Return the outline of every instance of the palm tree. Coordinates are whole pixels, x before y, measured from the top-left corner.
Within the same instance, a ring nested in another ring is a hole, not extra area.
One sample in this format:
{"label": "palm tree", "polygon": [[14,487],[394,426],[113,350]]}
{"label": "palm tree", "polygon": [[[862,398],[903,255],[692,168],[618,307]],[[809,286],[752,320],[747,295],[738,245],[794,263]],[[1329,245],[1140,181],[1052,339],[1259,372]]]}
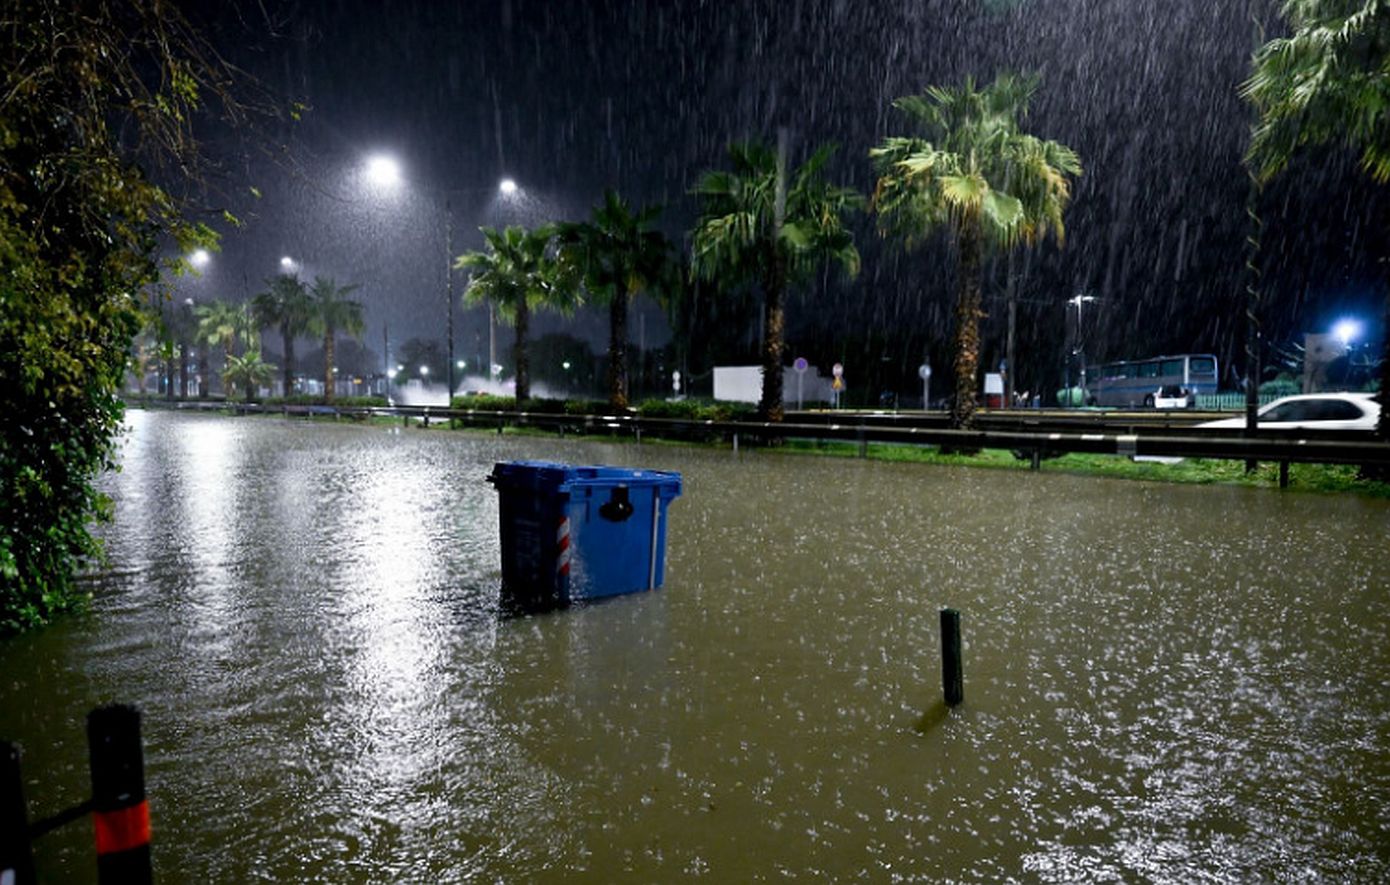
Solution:
{"label": "palm tree", "polygon": [[[1241,90],[1259,112],[1246,159],[1258,182],[1267,182],[1283,170],[1304,146],[1343,144],[1360,153],[1363,169],[1380,185],[1390,180],[1390,23],[1390,6],[1381,0],[1286,0],[1282,11],[1294,30],[1289,37],[1272,39],[1255,52],[1252,74]],[[1390,442],[1390,337],[1387,333],[1382,356],[1379,393],[1381,411],[1376,433]],[[1386,288],[1383,328],[1390,329],[1390,287]]]}
{"label": "palm tree", "polygon": [[863,205],[862,197],[853,189],[827,183],[821,173],[835,148],[824,145],[788,176],[784,157],[763,143],[731,144],[729,154],[733,169],[706,172],[692,191],[701,198],[701,214],[692,233],[692,269],[698,277],[728,285],[757,282],[764,294],[763,384],[759,412],[764,421],[780,421],[783,417],[783,370],[785,298],[788,287],[802,281],[824,258],[832,259],[852,275],[858,272],[860,256],[845,225],[845,215]]}
{"label": "palm tree", "polygon": [[360,287],[356,284],[339,287],[332,278],[316,277],[312,289],[312,312],[307,328],[310,333],[323,336],[325,365],[325,401],[331,402],[334,394],[335,366],[334,350],[336,333],[340,331],[359,339],[365,328],[362,303],[350,300],[345,297]]}
{"label": "palm tree", "polygon": [[561,258],[584,283],[586,290],[597,302],[609,304],[610,329],[608,380],[610,407],[624,410],[628,406],[627,363],[627,320],[629,299],[644,291],[665,283],[672,272],[671,246],[665,235],[649,228],[659,211],[658,207],[649,207],[634,214],[615,191],[605,191],[604,203],[594,208],[591,222],[559,224],[558,236],[561,246]]}
{"label": "palm tree", "polygon": [[[194,312],[197,323],[196,339],[201,347],[200,364],[204,387],[209,376],[207,355],[209,347],[220,346],[224,352],[224,365],[227,358],[232,355],[238,332],[240,318],[242,311],[241,307],[222,300],[218,299],[195,306]],[[200,394],[206,396],[207,392],[205,388]]]}
{"label": "palm tree", "polygon": [[242,356],[231,355],[227,357],[223,375],[229,397],[237,385],[245,386],[245,402],[251,402],[259,387],[270,384],[274,377],[275,366],[263,361],[259,350],[251,349]]}
{"label": "palm tree", "polygon": [[289,397],[293,391],[294,339],[306,332],[312,313],[312,304],[304,283],[295,274],[280,274],[268,281],[269,290],[256,295],[252,302],[254,314],[259,325],[278,327],[282,336],[284,351],[284,396]]}
{"label": "palm tree", "polygon": [[473,274],[464,295],[465,301],[471,304],[490,302],[494,304],[501,319],[515,326],[514,356],[516,377],[515,396],[518,406],[529,397],[529,370],[526,347],[530,314],[533,309],[546,308],[568,311],[578,303],[575,293],[558,262],[552,259],[549,248],[556,229],[550,225],[544,225],[530,231],[520,226],[510,226],[501,231],[487,227],[479,228],[486,240],[487,250],[466,253],[457,259],[454,267],[473,269]]}
{"label": "palm tree", "polygon": [[1019,128],[1039,80],[1002,74],[988,86],[978,90],[970,78],[960,89],[929,87],[922,94],[897,99],[893,106],[907,113],[924,133],[921,137],[889,137],[869,152],[879,175],[873,200],[883,233],[900,236],[911,247],[942,226],[949,228],[957,248],[958,268],[954,340],[955,394],[952,407],[952,427],[967,428],[973,425],[979,352],[983,252],[990,244],[1005,249],[1041,241],[1051,231],[1061,243],[1065,233],[1062,216],[1071,196],[1068,177],[1082,174],[1077,154],[1062,144],[1026,134]]}

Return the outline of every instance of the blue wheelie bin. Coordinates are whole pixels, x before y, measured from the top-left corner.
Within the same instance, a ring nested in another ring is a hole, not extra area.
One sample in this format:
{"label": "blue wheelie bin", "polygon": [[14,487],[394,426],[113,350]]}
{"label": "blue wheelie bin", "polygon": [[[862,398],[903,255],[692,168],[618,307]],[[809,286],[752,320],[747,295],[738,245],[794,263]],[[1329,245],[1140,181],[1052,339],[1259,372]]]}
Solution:
{"label": "blue wheelie bin", "polygon": [[660,588],[664,578],[667,505],[682,493],[680,473],[604,466],[579,466],[543,461],[497,462],[488,480],[499,494],[503,595],[511,601],[535,608]]}

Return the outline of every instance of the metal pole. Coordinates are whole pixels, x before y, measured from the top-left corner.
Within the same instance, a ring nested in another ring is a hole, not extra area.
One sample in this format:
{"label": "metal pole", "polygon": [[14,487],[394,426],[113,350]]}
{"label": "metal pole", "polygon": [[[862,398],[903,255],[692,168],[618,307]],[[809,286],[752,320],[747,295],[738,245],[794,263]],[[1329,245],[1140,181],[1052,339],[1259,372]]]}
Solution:
{"label": "metal pole", "polygon": [[451,407],[455,387],[454,372],[454,332],[453,328],[454,308],[452,261],[452,213],[450,200],[446,199],[445,205],[446,221],[446,285],[447,319],[446,329],[447,341],[447,380],[448,384],[446,406]]}
{"label": "metal pole", "polygon": [[960,626],[960,614],[957,610],[947,608],[940,610],[940,624],[943,671],[943,683],[945,702],[948,706],[954,706],[963,702],[963,680]]}
{"label": "metal pole", "polygon": [[138,885],[152,882],[149,810],[145,792],[143,753],[140,731],[140,713],[134,708],[123,704],[95,709],[89,714],[87,724],[92,790],[92,810],[96,843],[98,882],[108,885]]}

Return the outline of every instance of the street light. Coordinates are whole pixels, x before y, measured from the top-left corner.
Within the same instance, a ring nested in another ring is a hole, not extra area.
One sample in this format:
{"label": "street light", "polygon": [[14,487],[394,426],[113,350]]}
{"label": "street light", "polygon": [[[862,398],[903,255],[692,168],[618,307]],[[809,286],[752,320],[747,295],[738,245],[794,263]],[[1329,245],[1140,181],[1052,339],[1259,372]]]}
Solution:
{"label": "street light", "polygon": [[279,263],[283,273],[293,273],[297,266],[297,264],[294,259],[289,256],[282,256]]}
{"label": "street light", "polygon": [[196,268],[200,269],[208,265],[211,257],[208,250],[199,248],[193,251],[189,257],[190,263]]}
{"label": "street light", "polygon": [[1095,296],[1078,292],[1074,297],[1067,299],[1066,305],[1075,307],[1077,312],[1077,318],[1073,343],[1074,346],[1068,349],[1064,374],[1068,402],[1071,400],[1070,369],[1072,356],[1079,355],[1080,359],[1080,382],[1082,389],[1082,397],[1084,405],[1085,373],[1084,351],[1082,345],[1082,314],[1084,304],[1094,302],[1098,300]]}
{"label": "street light", "polygon": [[[443,210],[446,224],[446,320],[447,356],[446,367],[448,388],[447,395],[452,400],[455,385],[454,330],[454,310],[453,223],[451,194],[476,193],[479,189],[451,189],[444,192]],[[381,153],[368,158],[365,168],[365,174],[368,181],[379,188],[394,189],[405,181],[401,165],[392,157]],[[497,184],[497,192],[503,197],[512,198],[521,191],[514,179],[504,178]],[[495,336],[493,332],[493,305],[489,301],[490,361],[495,363]]]}
{"label": "street light", "polygon": [[1334,326],[1333,333],[1340,341],[1344,349],[1350,346],[1351,341],[1359,336],[1361,332],[1361,324],[1355,320],[1349,319],[1343,319]]}

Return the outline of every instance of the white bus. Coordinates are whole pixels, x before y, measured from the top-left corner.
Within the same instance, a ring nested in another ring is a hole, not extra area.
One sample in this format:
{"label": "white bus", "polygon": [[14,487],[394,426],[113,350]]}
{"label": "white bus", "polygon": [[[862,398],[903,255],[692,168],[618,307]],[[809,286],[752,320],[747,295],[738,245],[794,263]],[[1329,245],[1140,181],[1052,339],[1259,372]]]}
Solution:
{"label": "white bus", "polygon": [[1156,398],[1178,395],[1173,388],[1180,388],[1187,397],[1189,405],[1195,406],[1196,394],[1216,394],[1218,379],[1217,360],[1212,354],[1181,354],[1137,360],[1107,363],[1089,369],[1085,383],[1087,403],[1103,406],[1132,408],[1139,407],[1154,407]]}

